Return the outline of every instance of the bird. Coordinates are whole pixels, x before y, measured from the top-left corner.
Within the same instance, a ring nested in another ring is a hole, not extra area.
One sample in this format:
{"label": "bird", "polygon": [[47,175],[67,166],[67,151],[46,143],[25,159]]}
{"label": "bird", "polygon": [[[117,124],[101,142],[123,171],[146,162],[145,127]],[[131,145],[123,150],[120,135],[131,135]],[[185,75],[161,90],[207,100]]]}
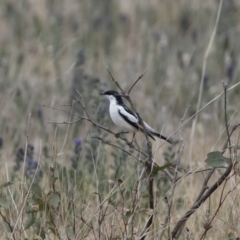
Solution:
{"label": "bird", "polygon": [[[140,122],[138,116],[125,105],[120,94],[117,91],[113,90],[109,90],[104,92],[100,92],[100,95],[104,95],[108,98],[110,102],[109,109],[109,113],[111,118],[115,125],[128,132],[133,132],[133,137],[132,142],[133,142],[135,135],[136,132],[139,131],[144,132],[143,128],[140,124]],[[172,141],[167,138],[159,133],[145,122],[143,121],[145,127],[147,132],[148,136],[154,140],[155,140],[154,136],[159,138],[172,144]]]}

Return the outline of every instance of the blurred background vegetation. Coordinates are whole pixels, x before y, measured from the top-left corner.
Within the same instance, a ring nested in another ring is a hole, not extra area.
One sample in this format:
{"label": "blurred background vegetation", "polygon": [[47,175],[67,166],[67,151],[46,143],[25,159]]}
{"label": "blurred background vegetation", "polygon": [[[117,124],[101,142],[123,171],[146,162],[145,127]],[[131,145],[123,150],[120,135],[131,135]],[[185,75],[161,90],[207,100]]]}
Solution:
{"label": "blurred background vegetation", "polygon": [[[84,114],[80,104],[71,105],[75,96],[84,100],[84,104],[95,121],[117,132],[116,127],[111,123],[108,113],[108,102],[99,96],[99,91],[117,88],[111,81],[105,66],[105,63],[124,90],[128,90],[137,77],[146,70],[146,74],[134,88],[131,94],[133,101],[141,115],[152,126],[168,136],[178,128],[186,108],[190,105],[185,120],[192,116],[196,111],[204,55],[212,33],[216,19],[219,1],[183,0],[114,1],[108,0],[34,0],[1,0],[0,5],[0,112],[1,183],[12,182],[11,189],[15,198],[26,192],[39,162],[41,160],[34,184],[47,194],[61,192],[61,204],[67,203],[69,198],[75,188],[79,216],[83,207],[87,216],[91,215],[83,206],[98,203],[97,196],[91,196],[93,192],[101,192],[106,195],[111,189],[106,179],[127,179],[130,175],[126,189],[126,198],[130,198],[132,186],[139,175],[133,173],[138,163],[122,152],[101,143],[90,136],[98,135],[122,145],[121,141],[83,121],[71,125],[57,124],[69,121],[72,110],[72,120]],[[208,60],[204,78],[202,106],[223,91],[222,80],[226,81],[229,87],[239,81],[240,27],[239,0],[224,0],[216,35]],[[224,128],[223,97],[203,110],[198,119],[193,149],[192,167],[202,164],[208,152],[216,145],[215,149],[221,148],[225,135],[217,142]],[[178,187],[180,195],[175,200],[175,216],[176,220],[197,195],[196,185],[201,187],[202,175],[196,175],[185,181],[186,185]],[[239,121],[239,86],[230,91],[228,97],[228,113],[232,122]],[[189,140],[191,129],[191,121],[182,130],[185,146],[182,165],[185,171],[189,171]],[[165,145],[157,152],[156,161],[161,165],[173,159],[174,149]],[[46,228],[39,221],[33,231],[28,225],[28,237],[39,236],[51,239],[51,235],[46,234]],[[159,175],[160,187],[156,192],[156,196],[163,196],[169,188],[167,179]],[[220,221],[218,227],[226,226],[227,231],[219,233],[219,239],[227,239],[227,234],[237,234],[233,225],[234,218],[230,229]],[[12,205],[7,207],[5,214],[13,226],[17,213]],[[199,235],[199,227],[205,213],[204,209],[190,226]],[[2,202],[9,198],[9,187],[2,190]],[[80,239],[88,235],[84,232],[71,239]],[[54,232],[55,224],[49,222],[49,227]],[[37,222],[36,213],[31,213],[35,222]],[[157,140],[154,144],[154,150],[160,144]],[[82,223],[77,227],[80,229],[86,226]],[[1,230],[7,233],[5,224]],[[179,133],[172,137],[179,138]],[[19,235],[23,234],[17,227]],[[160,225],[161,219],[156,220]],[[116,235],[120,234],[116,229]]]}

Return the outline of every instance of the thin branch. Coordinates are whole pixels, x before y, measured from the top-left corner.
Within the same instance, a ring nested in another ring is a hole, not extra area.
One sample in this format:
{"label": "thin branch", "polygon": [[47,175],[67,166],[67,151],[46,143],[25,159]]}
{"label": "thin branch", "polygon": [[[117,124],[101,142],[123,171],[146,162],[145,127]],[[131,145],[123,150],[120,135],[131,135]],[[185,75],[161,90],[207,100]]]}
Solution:
{"label": "thin branch", "polygon": [[[211,224],[217,213],[222,205],[224,200],[222,201],[223,194],[226,184],[230,177],[229,177],[225,179],[225,181],[224,185],[222,189],[221,195],[218,207],[216,211],[211,220],[204,225],[205,230],[200,239],[204,239],[208,231],[212,227]],[[223,86],[224,90],[224,110],[225,120],[225,124],[227,135],[227,143],[230,147],[231,145],[231,143],[229,131],[228,127],[227,112],[227,85],[226,83],[222,81]],[[229,146],[230,156],[231,156],[231,147],[230,148]],[[233,164],[231,163],[229,167],[229,168],[231,167],[232,169]],[[212,172],[216,169],[214,168],[210,171]],[[200,199],[200,195],[199,198],[196,200],[199,200]]]}
{"label": "thin branch", "polygon": [[228,125],[227,112],[227,83],[223,81],[222,82],[224,90],[224,109],[225,121],[225,125],[227,134],[228,144],[229,148],[230,156],[232,156],[231,145],[231,141],[229,131]]}
{"label": "thin branch", "polygon": [[31,113],[29,113],[27,127],[26,136],[26,140],[24,154],[24,159],[22,171],[21,182],[21,203],[23,200],[24,196],[23,185],[25,184],[25,180],[24,176],[25,172],[25,168],[27,155],[28,142],[29,134],[29,130],[31,117]]}
{"label": "thin branch", "polygon": [[[146,169],[146,171],[149,177],[148,178],[148,185],[149,203],[149,208],[153,210],[154,210],[154,197],[153,184],[154,178],[151,177],[151,173],[153,164],[154,163],[152,160],[152,144],[147,133],[147,131],[142,119],[141,118],[139,114],[135,111],[139,119],[139,123],[141,127],[142,126],[145,137],[147,142],[148,154],[148,163]],[[144,230],[143,231],[141,235],[143,236],[139,239],[141,240],[144,240],[146,236],[149,231],[151,226],[153,223],[153,215],[151,215],[148,220]]]}
{"label": "thin branch", "polygon": [[131,153],[132,152],[127,151],[119,146],[110,142],[111,141],[108,141],[100,137],[95,135],[96,136],[91,137],[97,139],[101,141],[105,144],[112,146],[119,149],[125,153],[133,157],[142,163],[144,163],[143,160],[139,159],[140,158],[136,156]]}
{"label": "thin branch", "polygon": [[146,71],[144,71],[136,80],[132,85],[129,90],[128,93],[129,95],[130,93],[133,88],[141,78],[145,75]]}
{"label": "thin branch", "polygon": [[55,233],[57,236],[59,240],[61,240],[62,239],[59,232],[59,227],[58,229],[55,223],[53,215],[51,209],[49,212],[49,216],[54,227]]}
{"label": "thin branch", "polygon": [[[67,140],[67,138],[69,131],[70,124],[67,125],[67,130],[65,135],[64,142],[63,142],[61,150],[60,149],[59,153],[62,153]],[[73,109],[73,103],[71,106],[71,112],[69,117],[69,121],[71,121],[72,117]]]}
{"label": "thin branch", "polygon": [[[230,163],[228,167],[227,167],[225,171],[213,185],[209,188],[208,188],[207,184],[210,179],[216,168],[212,168],[212,169],[208,174],[204,182],[201,190],[199,194],[191,208],[186,212],[176,224],[171,234],[172,238],[178,239],[181,234],[186,222],[189,218],[212,194],[223,182],[228,176],[231,172],[234,163]],[[240,126],[240,122],[234,125],[229,133],[230,137],[236,129]],[[222,154],[223,153],[224,153],[226,149],[226,145],[228,144],[228,139],[227,139],[223,146]]]}
{"label": "thin branch", "polygon": [[[217,16],[214,28],[208,45],[205,53],[203,63],[201,77],[199,93],[198,98],[196,113],[199,111],[201,103],[202,98],[203,86],[205,76],[206,66],[207,61],[210,51],[212,47],[213,41],[214,41],[218,25],[221,13],[222,5],[223,0],[220,0],[218,9]],[[192,124],[192,129],[190,137],[190,162],[192,158],[192,148],[194,140],[193,138],[194,138],[195,131],[198,117],[197,113],[196,116],[193,121]]]}
{"label": "thin branch", "polygon": [[[81,117],[77,119],[77,120],[69,122],[63,121],[65,122],[58,122],[58,123],[56,122],[48,121],[48,123],[59,124],[72,124],[77,122],[83,120],[89,121],[93,125],[113,135],[117,138],[121,139],[122,140],[130,147],[134,150],[140,153],[144,156],[147,157],[147,154],[143,152],[139,149],[138,149],[131,145],[131,142],[130,142],[125,138],[121,136],[118,135],[118,133],[115,133],[109,129],[97,123],[90,118],[86,117]],[[89,116],[88,113],[87,115]]]}
{"label": "thin branch", "polygon": [[[178,239],[178,238],[181,234],[185,224],[190,216],[201,206],[201,204],[205,202],[205,200],[209,198],[214,191],[218,188],[231,172],[233,164],[231,163],[226,169],[222,176],[216,181],[214,185],[210,188],[207,187],[207,184],[210,179],[216,168],[212,168],[212,169],[208,174],[204,182],[201,190],[193,205],[183,216],[177,223],[174,228],[172,232],[172,237]],[[240,122],[233,126],[229,133],[230,137],[236,129],[240,126]],[[227,148],[226,147],[228,143],[228,139],[226,139],[222,149],[222,153],[224,153],[225,152]],[[209,189],[207,192],[205,190]],[[202,194],[206,193],[205,194],[205,195]]]}
{"label": "thin branch", "polygon": [[[173,197],[175,192],[176,184],[178,180],[177,178],[178,176],[179,169],[182,152],[184,148],[184,143],[181,131],[181,127],[179,130],[180,138],[182,143],[181,147],[179,151],[178,157],[176,163],[174,174],[172,181],[172,184],[170,193],[168,199],[166,196],[165,200],[167,201],[168,209],[166,216],[164,220],[163,226],[163,230],[159,238],[161,240],[165,231],[165,230],[167,226],[170,222],[170,218],[173,201]],[[189,108],[189,106],[188,106],[185,111],[180,123],[180,125],[182,125],[187,112]],[[169,229],[169,236],[170,234],[170,226]]]}
{"label": "thin branch", "polygon": [[[213,192],[218,188],[227,177],[230,173],[232,169],[232,164],[230,164],[224,173],[215,183],[199,200],[195,201],[195,202],[193,205],[183,216],[177,223],[174,228],[172,232],[172,237],[176,239],[178,239],[182,232],[184,226],[189,217],[204,203],[206,199],[208,199]],[[212,170],[209,175],[211,178],[211,176],[213,172]]]}
{"label": "thin branch", "polygon": [[120,90],[123,94],[124,92],[123,90],[117,81],[115,79],[111,73],[107,65],[104,63],[105,66],[111,78],[111,79],[116,85]]}
{"label": "thin branch", "polygon": [[[200,173],[212,170],[212,168],[207,168],[205,169],[194,171],[187,172],[186,174],[177,178],[177,182],[178,181],[184,177],[186,177],[193,174]],[[226,167],[217,167],[217,169],[226,169]]]}
{"label": "thin branch", "polygon": [[[63,109],[50,106],[45,105],[41,105],[44,107],[58,111],[60,111],[64,113],[71,114],[70,112]],[[72,116],[77,117],[78,117],[80,116],[76,114],[72,114]],[[76,103],[75,101],[74,104]],[[60,105],[63,106],[65,105]]]}
{"label": "thin branch", "polygon": [[41,151],[42,147],[41,142],[40,140],[40,148],[39,148],[40,150],[39,155],[38,164],[33,177],[27,192],[24,199],[23,200],[22,206],[20,211],[17,217],[17,219],[14,227],[11,233],[11,237],[13,237],[14,234],[17,227],[19,220],[21,223],[21,220],[22,214],[26,204],[28,198],[33,184],[35,180],[37,172],[38,172],[39,166],[41,162]]}
{"label": "thin branch", "polygon": [[[5,223],[8,227],[11,232],[13,231],[13,228],[12,227],[5,217],[0,210],[0,214],[3,220],[4,223],[5,221]],[[14,240],[16,239],[14,233],[12,236]]]}
{"label": "thin branch", "polygon": [[[148,187],[149,197],[149,208],[154,209],[154,202],[153,183],[153,178],[150,177],[151,173],[152,155],[152,145],[150,140],[145,126],[142,119],[136,109],[129,95],[125,93],[119,84],[115,79],[106,65],[105,65],[108,72],[111,78],[111,79],[117,86],[121,91],[124,97],[127,99],[131,106],[133,110],[136,114],[138,118],[139,122],[139,124],[142,128],[147,142],[148,156],[148,160],[147,158],[148,163],[146,167],[146,171],[149,177]],[[144,230],[143,229],[143,234],[141,238],[139,239],[144,240],[146,235],[146,234],[149,230],[149,229],[153,222],[153,214],[148,220]],[[140,76],[139,81],[141,78]]]}
{"label": "thin branch", "polygon": [[[224,110],[225,122],[225,126],[227,134],[227,137],[226,146],[228,145],[229,150],[232,162],[229,167],[231,166],[232,168],[233,164],[233,161],[231,152],[231,142],[229,130],[228,126],[227,111],[227,83],[223,81],[222,81],[224,92]],[[226,179],[224,185],[222,189],[221,195],[218,207],[210,221],[206,224],[204,233],[202,235],[200,239],[204,239],[206,235],[208,230],[211,228],[211,224],[214,218],[216,217],[217,213],[222,205],[228,194],[225,197],[223,201],[222,200],[223,194],[226,184],[230,177],[229,177],[227,178]],[[224,149],[222,150],[225,150],[225,145],[224,143]],[[214,171],[214,167],[213,170],[211,171]],[[232,191],[234,189],[233,187]]]}
{"label": "thin branch", "polygon": [[46,122],[46,123],[59,124],[73,124],[78,122],[82,120],[88,120],[88,119],[84,117],[81,117],[77,119],[76,120],[67,122],[65,121],[61,122],[47,121]]}
{"label": "thin branch", "polygon": [[[171,134],[169,135],[168,139],[169,139],[176,133],[191,120],[199,113],[202,111],[211,104],[223,95],[224,95],[224,92],[222,92],[222,93],[218,95],[210,101],[200,109],[194,114],[190,117],[179,127]],[[226,90],[228,91],[233,90],[235,88],[240,85],[240,82],[237,83],[231,87]],[[153,154],[165,144],[165,142],[163,142],[153,153]]]}
{"label": "thin branch", "polygon": [[[234,191],[240,183],[239,181],[232,189],[228,191],[224,197],[225,198],[221,198],[223,197],[221,194],[220,202],[219,200],[219,205],[213,216],[209,222],[208,223],[208,227],[207,227],[202,235],[203,236],[199,239],[202,240],[203,238],[206,234],[209,229],[210,229],[212,221],[213,221],[219,211],[221,206],[222,206],[228,195]],[[226,181],[227,183],[227,181],[231,176],[227,178]],[[222,194],[223,192],[224,188],[223,187]]]}

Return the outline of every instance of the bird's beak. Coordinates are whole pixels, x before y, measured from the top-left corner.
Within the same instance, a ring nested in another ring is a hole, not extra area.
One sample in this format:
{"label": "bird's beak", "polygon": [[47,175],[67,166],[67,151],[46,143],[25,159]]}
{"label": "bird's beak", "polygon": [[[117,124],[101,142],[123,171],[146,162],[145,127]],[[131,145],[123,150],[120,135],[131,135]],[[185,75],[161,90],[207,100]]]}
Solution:
{"label": "bird's beak", "polygon": [[105,92],[100,92],[100,95],[105,95]]}

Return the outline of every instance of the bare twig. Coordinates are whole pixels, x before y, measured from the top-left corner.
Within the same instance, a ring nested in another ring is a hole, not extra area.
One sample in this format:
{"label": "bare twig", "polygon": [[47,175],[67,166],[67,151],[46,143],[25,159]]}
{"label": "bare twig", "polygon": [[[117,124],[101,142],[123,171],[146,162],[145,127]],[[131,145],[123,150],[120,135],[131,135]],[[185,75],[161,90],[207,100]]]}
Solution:
{"label": "bare twig", "polygon": [[82,120],[89,120],[87,118],[81,117],[73,121],[65,122],[67,121],[60,122],[50,121],[46,121],[46,123],[57,124],[69,124],[67,125],[72,124],[73,124],[78,122]]}
{"label": "bare twig", "polygon": [[[238,124],[233,125],[230,132],[229,133],[230,138],[231,136],[236,129],[240,126],[240,122],[236,123]],[[223,146],[222,151],[222,155],[228,148],[227,147],[228,143],[228,139],[227,138]]]}
{"label": "bare twig", "polygon": [[[70,112],[60,108],[49,106],[45,105],[41,105],[44,107],[55,110],[56,111],[60,111],[64,113],[71,114]],[[73,117],[79,117],[79,115],[77,114],[72,114]],[[65,105],[60,105],[63,106]],[[53,123],[52,121],[51,123]],[[57,122],[56,124],[58,124]]]}
{"label": "bare twig", "polygon": [[227,83],[223,81],[222,82],[224,90],[224,110],[225,120],[225,124],[227,135],[229,149],[230,155],[231,156],[233,155],[230,153],[232,153],[231,149],[230,145],[231,147],[231,141],[230,137],[228,124],[227,111]]}
{"label": "bare twig", "polygon": [[51,223],[52,223],[56,234],[59,240],[61,240],[62,239],[60,235],[59,230],[56,225],[54,219],[53,214],[51,209],[50,208],[49,214],[50,220],[51,218]]}
{"label": "bare twig", "polygon": [[[202,235],[200,239],[200,240],[204,239],[204,238],[206,235],[207,231],[211,228],[211,224],[214,219],[219,211],[224,202],[229,194],[233,192],[237,187],[240,183],[239,181],[232,189],[228,191],[224,197],[223,199],[223,192],[225,188],[226,187],[223,187],[221,196],[218,207],[217,208],[213,216],[209,222],[208,221],[208,225],[209,226],[205,227],[205,230]],[[228,177],[225,181],[225,185],[226,183],[226,182],[233,176]]]}
{"label": "bare twig", "polygon": [[20,211],[17,217],[17,219],[14,227],[11,233],[11,236],[12,238],[18,225],[19,220],[21,223],[21,220],[20,220],[22,216],[23,212],[24,209],[28,198],[33,184],[35,180],[36,176],[37,173],[39,168],[41,157],[41,141],[40,143],[40,148],[39,148],[40,150],[39,155],[38,164],[33,177],[27,192],[24,199],[23,200],[22,206]]}
{"label": "bare twig", "polygon": [[97,139],[108,145],[112,146],[119,149],[130,156],[134,157],[137,161],[139,161],[144,164],[143,160],[142,160],[138,157],[133,155],[131,152],[127,151],[119,146],[110,142],[111,141],[108,141],[100,137],[95,135],[95,136],[92,137],[96,139]]}
{"label": "bare twig", "polygon": [[[13,229],[9,222],[2,213],[0,210],[0,214],[3,220],[4,223],[5,221],[5,223],[8,227],[11,232],[13,231]],[[12,236],[14,240],[16,239],[14,233]]]}
{"label": "bare twig", "polygon": [[[175,192],[176,184],[178,180],[177,178],[178,174],[178,170],[180,165],[180,161],[183,149],[184,149],[184,144],[181,132],[181,127],[179,130],[180,138],[182,142],[182,144],[179,151],[178,157],[176,162],[174,174],[173,176],[171,189],[168,199],[167,197],[165,198],[167,202],[168,208],[168,210],[166,216],[164,220],[163,226],[163,230],[159,238],[161,240],[165,231],[165,230],[167,226],[170,222],[170,218],[173,201],[173,197]],[[182,125],[187,112],[189,108],[188,106],[185,111],[182,119],[181,120],[180,125]],[[169,234],[170,232],[170,226],[169,228]]]}
{"label": "bare twig", "polygon": [[111,73],[111,72],[106,64],[104,63],[105,66],[111,78],[111,79],[116,85],[120,90],[122,94],[123,93],[125,95],[123,90],[119,84],[115,79]]}
{"label": "bare twig", "polygon": [[[153,178],[150,177],[151,173],[152,155],[152,145],[150,140],[145,126],[142,119],[136,109],[129,95],[125,93],[119,84],[115,79],[106,65],[105,65],[108,72],[111,78],[111,79],[117,86],[121,91],[123,96],[127,99],[131,106],[133,110],[136,114],[138,118],[139,122],[139,124],[142,128],[147,142],[148,156],[148,160],[147,158],[148,163],[146,166],[146,171],[149,177],[148,187],[149,197],[149,205],[150,209],[154,209],[154,203],[153,184]],[[142,235],[141,240],[144,240],[145,236],[153,222],[153,214],[148,220]],[[135,82],[128,92],[130,92],[134,86],[142,77],[141,75]]]}
{"label": "bare twig", "polygon": [[[65,135],[64,142],[63,142],[61,150],[60,149],[59,153],[62,153],[67,140],[67,138],[69,130],[70,124],[67,125],[67,130]],[[71,107],[71,112],[69,117],[69,121],[71,121],[72,117],[73,109],[73,103]]]}
{"label": "bare twig", "polygon": [[[228,167],[227,167],[225,171],[219,178],[210,188],[207,186],[208,182],[210,179],[216,168],[212,168],[212,169],[208,174],[204,182],[201,190],[199,194],[191,208],[186,212],[176,224],[171,234],[172,238],[178,239],[181,234],[184,227],[188,219],[211,195],[223,182],[228,176],[232,170],[233,164],[234,163],[230,163]],[[233,126],[229,134],[230,137],[236,129],[240,126],[240,122]],[[224,143],[222,152],[223,154],[226,150],[226,146],[228,143],[228,139]]]}
{"label": "bare twig", "polygon": [[[153,164],[152,159],[152,146],[151,142],[147,133],[147,131],[142,119],[141,118],[138,113],[136,113],[139,119],[139,123],[141,127],[142,126],[145,137],[147,142],[148,154],[148,163],[146,168],[146,172],[149,177],[148,178],[148,185],[149,203],[149,208],[153,210],[154,208],[154,198],[153,187],[153,183],[154,179],[151,177],[152,165]],[[149,232],[149,229],[153,222],[153,215],[151,215],[148,220],[144,230],[143,231],[141,235],[142,235],[141,240],[144,240],[146,236],[147,232]]]}
{"label": "bare twig", "polygon": [[[232,164],[230,164],[224,173],[206,193],[198,200],[196,200],[192,207],[189,209],[177,223],[174,228],[171,235],[172,235],[172,238],[178,239],[181,234],[185,224],[189,217],[204,203],[206,199],[208,199],[211,194],[218,188],[227,177],[230,173],[232,169]],[[209,180],[213,172],[213,169],[209,174],[210,177],[208,178]]]}
{"label": "bare twig", "polygon": [[25,184],[25,180],[24,176],[25,172],[25,168],[27,155],[28,142],[29,134],[29,130],[31,117],[31,113],[29,113],[28,121],[27,126],[26,137],[26,141],[24,153],[24,159],[22,172],[21,189],[21,202],[23,201],[24,197],[23,185]]}
{"label": "bare twig", "polygon": [[[227,143],[229,147],[230,156],[232,157],[231,150],[231,142],[228,125],[227,112],[227,83],[223,81],[222,81],[224,92],[224,108],[225,124],[227,135]],[[221,195],[218,207],[215,213],[210,221],[206,224],[204,233],[202,234],[201,239],[202,239],[206,236],[207,232],[211,227],[211,224],[217,213],[222,205],[224,201],[225,200],[222,201],[223,194],[226,184],[229,179],[229,178],[230,177],[226,178],[224,185],[222,189]],[[231,165],[233,165],[233,159],[231,159],[232,161]],[[213,172],[214,171],[214,167],[211,171]],[[199,200],[201,196],[199,194],[199,199],[196,200]],[[227,197],[225,195],[225,197],[224,199]]]}
{"label": "bare twig", "polygon": [[[177,180],[178,181],[184,177],[186,177],[193,174],[200,173],[212,170],[212,168],[208,168],[204,169],[195,171],[192,171],[188,172],[182,176],[178,177]],[[226,169],[226,167],[216,167],[219,169]]]}
{"label": "bare twig", "polygon": [[[202,69],[200,86],[198,98],[196,113],[199,111],[201,103],[202,98],[203,86],[205,76],[206,66],[207,61],[212,45],[215,38],[216,33],[220,17],[221,13],[222,5],[223,0],[220,0],[219,4],[218,11],[214,28],[208,45],[204,56],[203,64]],[[190,161],[191,163],[192,155],[192,148],[194,140],[194,137],[198,116],[197,113],[192,123],[192,129],[190,137]]]}
{"label": "bare twig", "polygon": [[142,73],[136,80],[130,88],[128,92],[129,95],[130,93],[133,88],[141,78],[145,75],[146,71]]}

